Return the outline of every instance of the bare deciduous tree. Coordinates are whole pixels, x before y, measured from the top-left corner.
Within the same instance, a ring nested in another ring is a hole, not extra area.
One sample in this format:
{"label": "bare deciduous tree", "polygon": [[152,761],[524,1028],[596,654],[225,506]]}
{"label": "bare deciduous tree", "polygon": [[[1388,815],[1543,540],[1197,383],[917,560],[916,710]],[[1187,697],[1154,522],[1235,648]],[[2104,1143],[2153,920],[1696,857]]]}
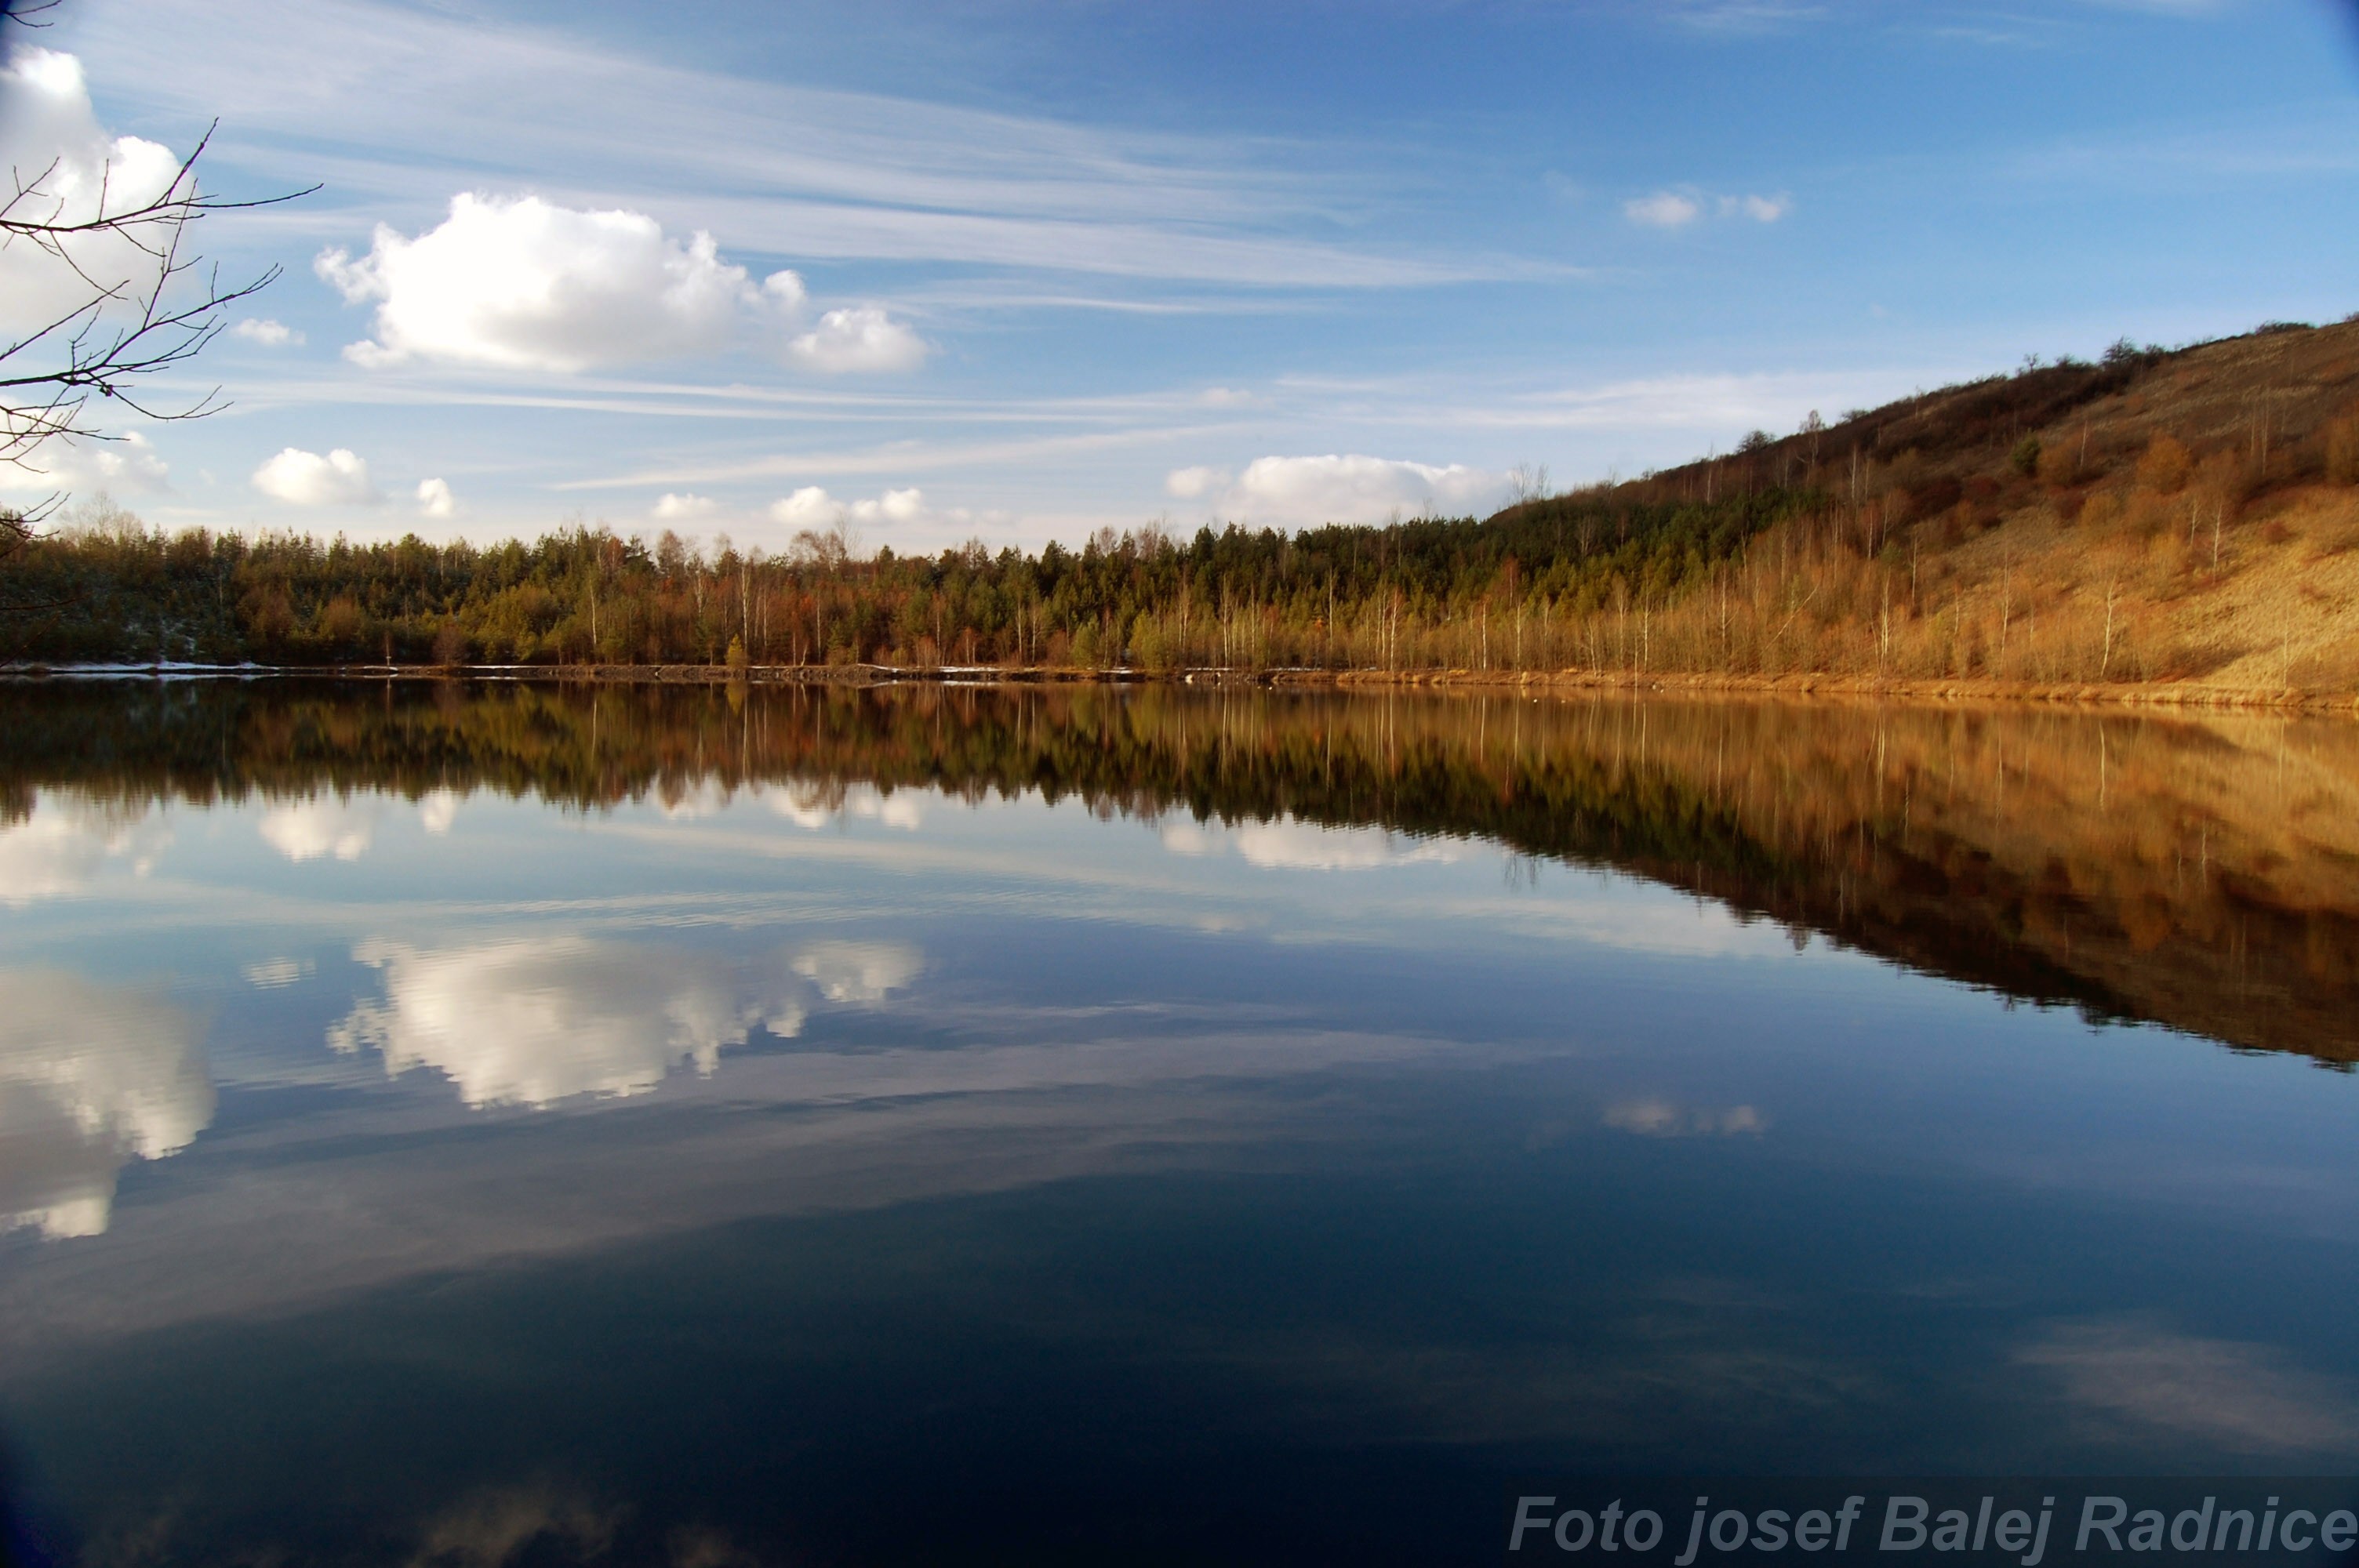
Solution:
{"label": "bare deciduous tree", "polygon": [[[189,253],[191,224],[214,213],[277,204],[320,188],[255,200],[230,200],[205,193],[196,172],[214,132],[211,127],[160,188],[120,189],[112,161],[101,169],[94,192],[82,190],[60,155],[32,174],[14,165],[0,193],[0,253],[31,251],[59,281],[63,301],[13,336],[0,337],[0,463],[43,474],[42,452],[61,440],[120,440],[101,417],[110,404],[155,421],[201,418],[225,406],[216,387],[195,397],[158,401],[147,395],[151,378],[197,356],[224,328],[223,308],[261,292],[281,274],[276,264],[244,283],[224,284],[217,267]],[[63,497],[54,493],[30,508],[0,510],[0,558],[16,551]],[[38,27],[38,15],[49,5],[0,7],[0,37],[8,23]]]}

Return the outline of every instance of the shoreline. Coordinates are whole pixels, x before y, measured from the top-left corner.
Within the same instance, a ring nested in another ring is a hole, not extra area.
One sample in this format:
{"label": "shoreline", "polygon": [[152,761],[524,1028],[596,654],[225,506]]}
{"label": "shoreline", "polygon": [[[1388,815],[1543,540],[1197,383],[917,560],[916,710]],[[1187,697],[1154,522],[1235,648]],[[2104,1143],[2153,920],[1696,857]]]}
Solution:
{"label": "shoreline", "polygon": [[356,681],[502,681],[626,685],[1060,685],[1331,687],[1341,690],[1510,691],[1523,693],[1621,692],[1977,703],[2359,713],[2359,693],[2221,687],[2190,683],[2036,683],[1974,678],[1921,679],[1799,673],[1774,676],[1709,672],[1407,670],[1290,668],[1254,670],[1212,667],[1157,672],[1131,668],[847,665],[211,665],[182,663],[163,665],[0,665],[4,679],[329,679]]}

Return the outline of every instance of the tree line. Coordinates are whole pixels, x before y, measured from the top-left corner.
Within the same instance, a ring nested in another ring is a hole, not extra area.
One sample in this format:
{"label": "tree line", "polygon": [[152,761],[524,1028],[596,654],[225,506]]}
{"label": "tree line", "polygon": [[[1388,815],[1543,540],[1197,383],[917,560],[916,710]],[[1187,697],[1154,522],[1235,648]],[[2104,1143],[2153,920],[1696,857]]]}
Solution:
{"label": "tree line", "polygon": [[[1783,438],[1755,431],[1734,451],[1636,480],[1527,498],[1494,515],[1278,531],[1232,524],[1181,536],[1156,524],[1028,552],[973,543],[930,555],[860,551],[844,529],[803,533],[775,555],[575,523],[528,543],[363,543],[281,533],[158,533],[107,504],[88,505],[0,557],[0,660],[240,663],[303,666],[871,665],[929,669],[1729,672],[2076,682],[2201,676],[2240,653],[2196,626],[2204,594],[2239,578],[2359,548],[2359,405],[2352,404],[2350,324],[2323,330],[2278,328],[2176,352],[2120,343],[2098,363],[2060,359],[1823,421],[1815,413]],[[2359,658],[2312,584],[2273,668],[2282,685],[2359,683]],[[2323,509],[2293,504],[2320,485],[2335,500]]]}

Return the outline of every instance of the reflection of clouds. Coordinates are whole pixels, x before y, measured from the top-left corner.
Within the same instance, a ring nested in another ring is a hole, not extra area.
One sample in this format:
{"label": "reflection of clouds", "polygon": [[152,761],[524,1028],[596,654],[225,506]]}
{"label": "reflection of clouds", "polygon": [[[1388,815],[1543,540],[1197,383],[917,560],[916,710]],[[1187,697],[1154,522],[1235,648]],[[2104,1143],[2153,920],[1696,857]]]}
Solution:
{"label": "reflection of clouds", "polygon": [[[1310,1095],[1277,1086],[1369,1067],[1391,1076],[1421,1061],[1463,1071],[1467,1047],[1442,1038],[1231,1025],[1057,1039],[1074,1021],[1025,1009],[984,1027],[1025,1042],[957,1048],[816,1043],[738,1055],[714,1078],[675,1077],[659,1105],[582,1098],[547,1117],[532,1136],[419,1137],[433,1108],[364,1096],[326,1142],[289,1148],[282,1124],[248,1125],[212,1136],[242,1173],[239,1184],[159,1194],[158,1221],[130,1248],[73,1275],[0,1270],[0,1359],[204,1317],[276,1313],[431,1271],[461,1271],[504,1259],[559,1256],[753,1217],[839,1212],[1028,1187],[1087,1173],[1150,1173],[1182,1167],[1256,1168],[1299,1145],[1310,1104],[1336,1141],[1378,1138],[1360,1097]],[[678,985],[679,958],[642,966]],[[1489,1045],[1494,1059],[1525,1060],[1521,1048]],[[466,1118],[454,1098],[442,1115]],[[1332,1150],[1323,1132],[1308,1147]]]}
{"label": "reflection of clouds", "polygon": [[765,791],[762,797],[771,810],[805,829],[821,829],[845,816],[876,821],[886,827],[914,831],[923,827],[924,806],[918,791],[904,789],[886,794],[868,785],[846,786],[837,783],[807,782]]}
{"label": "reflection of clouds", "polygon": [[1605,1125],[1645,1136],[1666,1137],[1759,1134],[1768,1127],[1767,1118],[1756,1108],[1747,1104],[1720,1109],[1683,1108],[1660,1098],[1646,1098],[1618,1103],[1606,1108],[1603,1118]]}
{"label": "reflection of clouds", "polygon": [[1465,858],[1466,846],[1450,839],[1410,839],[1375,827],[1330,827],[1289,818],[1278,822],[1249,824],[1231,830],[1189,822],[1168,823],[1161,831],[1161,844],[1171,853],[1205,857],[1233,850],[1249,864],[1265,869],[1348,871],[1426,862],[1451,863]]}
{"label": "reflection of clouds", "polygon": [[2045,1337],[2017,1351],[2019,1362],[2050,1369],[2061,1379],[2067,1397],[2093,1412],[2178,1435],[2193,1436],[2245,1453],[2347,1450],[2359,1444],[2359,1413],[2346,1391],[2329,1380],[2288,1368],[2274,1346],[2179,1335],[2136,1318],[2056,1325]]}
{"label": "reflection of clouds", "polygon": [[119,1169],[129,1158],[159,1159],[184,1149],[212,1119],[215,1094],[198,1052],[196,1025],[187,1015],[158,999],[114,991],[58,971],[0,971],[0,1230],[31,1224],[49,1237],[92,1236],[107,1228]]}
{"label": "reflection of clouds", "polygon": [[385,1001],[362,1001],[329,1033],[330,1044],[343,1052],[375,1045],[390,1076],[424,1065],[443,1073],[471,1107],[514,1103],[539,1107],[579,1094],[627,1095],[649,1090],[681,1062],[693,1061],[701,1074],[713,1072],[722,1048],[743,1044],[756,1023],[783,1037],[800,1032],[803,1010],[789,993],[748,1000],[712,967],[679,955],[569,935],[428,950],[386,941],[364,942],[353,957],[385,971]]}
{"label": "reflection of clouds", "polygon": [[279,957],[248,964],[241,970],[242,978],[256,989],[270,989],[289,986],[312,970],[313,965],[310,959],[297,960],[291,957]]}
{"label": "reflection of clouds", "polygon": [[426,794],[419,802],[419,819],[422,827],[428,834],[445,835],[453,824],[462,796],[450,788],[440,788]]}
{"label": "reflection of clouds", "polygon": [[840,1003],[881,1001],[892,991],[907,986],[923,968],[922,956],[912,947],[893,944],[833,941],[817,944],[794,958],[793,969],[810,979],[828,1000]]}
{"label": "reflection of clouds", "polygon": [[136,875],[145,875],[171,839],[170,830],[144,806],[130,812],[119,812],[44,794],[26,819],[0,829],[0,902],[19,909],[41,899],[76,894],[88,886],[108,857],[128,858]]}
{"label": "reflection of clouds", "polygon": [[354,800],[318,795],[305,801],[273,807],[262,817],[257,829],[263,839],[290,860],[300,862],[332,854],[339,860],[356,860],[369,849],[383,806],[376,799]]}
{"label": "reflection of clouds", "polygon": [[604,1554],[619,1522],[618,1510],[599,1509],[582,1496],[543,1484],[482,1491],[435,1516],[427,1523],[417,1561],[471,1568],[502,1568],[538,1546],[548,1549],[534,1555],[560,1561],[584,1562]]}

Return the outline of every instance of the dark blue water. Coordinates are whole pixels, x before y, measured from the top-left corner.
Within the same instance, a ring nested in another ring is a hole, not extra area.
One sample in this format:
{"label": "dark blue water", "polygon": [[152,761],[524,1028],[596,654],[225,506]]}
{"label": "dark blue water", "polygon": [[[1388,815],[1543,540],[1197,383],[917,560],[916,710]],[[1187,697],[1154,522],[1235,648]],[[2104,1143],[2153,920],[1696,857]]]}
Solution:
{"label": "dark blue water", "polygon": [[13,690],[0,895],[0,1408],[16,1507],[62,1561],[356,1563],[1444,1562],[1494,1557],[1503,1479],[1529,1473],[2286,1472],[2346,1469],[2359,1454],[2359,1085],[2348,1074],[2354,907],[2351,727],[1270,695],[24,688]]}

